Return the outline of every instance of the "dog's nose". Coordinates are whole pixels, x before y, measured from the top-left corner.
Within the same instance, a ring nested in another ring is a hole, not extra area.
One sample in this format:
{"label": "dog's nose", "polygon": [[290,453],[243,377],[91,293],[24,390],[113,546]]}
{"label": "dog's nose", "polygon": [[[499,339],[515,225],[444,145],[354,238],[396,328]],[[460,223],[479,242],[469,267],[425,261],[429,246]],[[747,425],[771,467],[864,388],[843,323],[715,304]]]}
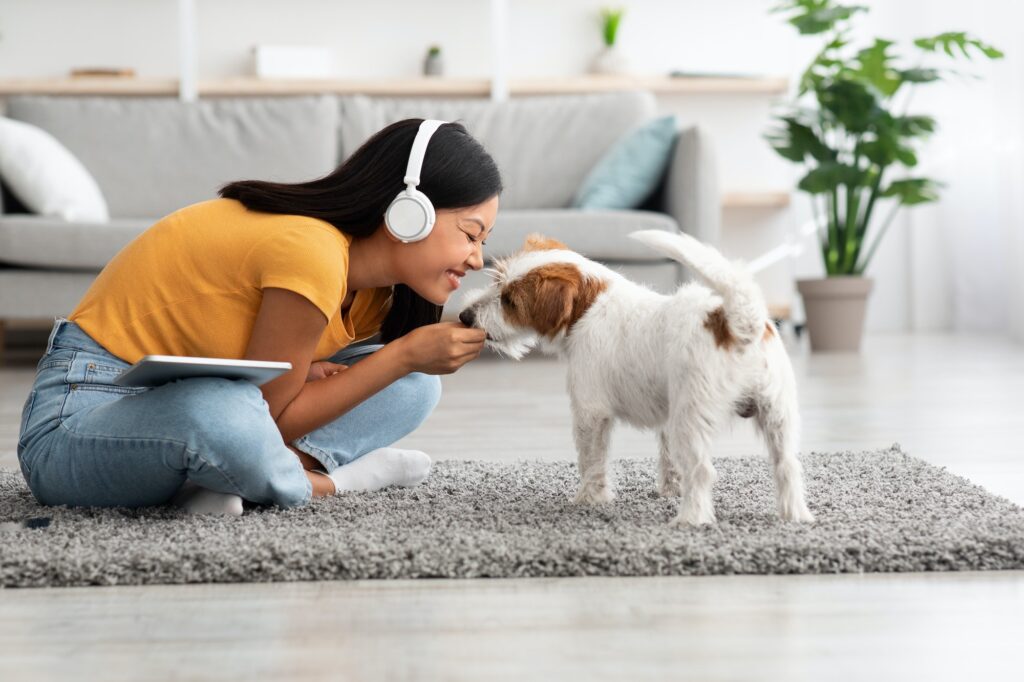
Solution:
{"label": "dog's nose", "polygon": [[459,316],[459,320],[467,327],[472,327],[475,321],[475,314],[470,307],[461,312]]}

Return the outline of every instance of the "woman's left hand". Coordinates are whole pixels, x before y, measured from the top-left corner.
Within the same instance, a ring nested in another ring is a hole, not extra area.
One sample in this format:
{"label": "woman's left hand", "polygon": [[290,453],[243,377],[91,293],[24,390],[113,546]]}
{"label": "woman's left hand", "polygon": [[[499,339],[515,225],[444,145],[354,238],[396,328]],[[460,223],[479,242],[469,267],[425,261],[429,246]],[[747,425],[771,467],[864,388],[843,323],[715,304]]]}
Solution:
{"label": "woman's left hand", "polygon": [[318,361],[311,364],[307,375],[306,382],[320,380],[344,370],[348,369],[347,365],[335,363],[327,361]]}

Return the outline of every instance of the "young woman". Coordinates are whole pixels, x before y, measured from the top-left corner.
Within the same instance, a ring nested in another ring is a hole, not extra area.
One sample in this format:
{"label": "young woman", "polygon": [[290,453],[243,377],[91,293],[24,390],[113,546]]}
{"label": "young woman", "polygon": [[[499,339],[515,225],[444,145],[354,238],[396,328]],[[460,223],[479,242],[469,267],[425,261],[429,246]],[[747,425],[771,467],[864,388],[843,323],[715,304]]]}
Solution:
{"label": "young woman", "polygon": [[[220,189],[220,197],[188,206],[165,216],[122,249],[106,266],[68,318],[56,318],[31,391],[24,405],[17,451],[22,473],[40,504],[137,507],[174,502],[194,512],[242,513],[242,500],[288,507],[305,505],[313,496],[417,483],[427,476],[431,460],[425,453],[387,447],[415,429],[433,409],[440,396],[439,374],[451,373],[480,354],[485,332],[439,321],[441,309],[467,270],[483,267],[482,246],[495,221],[502,184],[495,162],[459,123],[436,124],[428,138],[418,189],[433,203],[437,220],[425,238],[409,242],[399,239],[384,218],[389,205],[406,186],[407,165],[422,119],[407,119],[381,129],[330,175],[296,184],[249,180],[229,183]],[[220,378],[190,378],[147,389],[114,385],[116,376],[146,354],[158,354],[290,361],[294,369],[263,385]],[[350,346],[379,332],[381,343]]]}

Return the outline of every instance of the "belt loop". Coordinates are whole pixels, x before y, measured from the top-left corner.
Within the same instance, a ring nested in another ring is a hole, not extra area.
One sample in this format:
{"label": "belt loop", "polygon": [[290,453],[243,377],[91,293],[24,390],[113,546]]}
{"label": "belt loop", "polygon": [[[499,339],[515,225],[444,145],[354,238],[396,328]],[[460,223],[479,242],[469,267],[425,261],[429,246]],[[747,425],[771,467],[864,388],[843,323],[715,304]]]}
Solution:
{"label": "belt loop", "polygon": [[66,321],[65,318],[59,317],[54,317],[54,323],[49,336],[46,349],[45,354],[49,354],[52,350],[54,339],[60,329]]}

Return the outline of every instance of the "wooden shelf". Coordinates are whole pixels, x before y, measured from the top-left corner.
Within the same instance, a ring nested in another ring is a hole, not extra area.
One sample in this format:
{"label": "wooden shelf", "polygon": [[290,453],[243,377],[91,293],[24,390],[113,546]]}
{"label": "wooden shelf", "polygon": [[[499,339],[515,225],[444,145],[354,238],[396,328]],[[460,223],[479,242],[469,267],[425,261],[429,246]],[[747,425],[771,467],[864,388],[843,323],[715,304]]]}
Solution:
{"label": "wooden shelf", "polygon": [[[409,96],[490,96],[491,80],[487,78],[471,79],[440,78],[380,79],[261,79],[253,77],[240,77],[198,82],[199,96],[328,94],[355,94]],[[510,95],[532,95],[601,92],[641,89],[660,94],[754,93],[785,94],[788,79],[776,77],[744,78],[641,76],[631,77],[580,76],[562,78],[510,80],[509,88]],[[19,94],[176,95],[180,91],[178,78],[151,78],[90,76],[73,78],[27,79],[0,79],[0,95]]]}
{"label": "wooden shelf", "polygon": [[728,192],[722,195],[722,207],[728,209],[778,209],[788,207],[790,203],[791,193],[784,191],[768,191],[764,192]]}

